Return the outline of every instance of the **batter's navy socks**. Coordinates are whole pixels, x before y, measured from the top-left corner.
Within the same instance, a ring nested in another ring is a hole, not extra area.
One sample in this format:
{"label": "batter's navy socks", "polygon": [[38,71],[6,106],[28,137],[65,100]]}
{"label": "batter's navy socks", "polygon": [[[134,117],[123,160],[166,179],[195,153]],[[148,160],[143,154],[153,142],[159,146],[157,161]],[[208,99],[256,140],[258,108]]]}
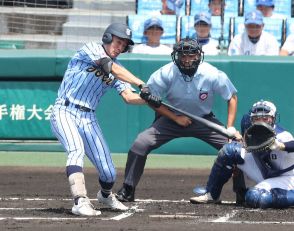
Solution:
{"label": "batter's navy socks", "polygon": [[124,202],[133,202],[134,200],[135,188],[132,187],[132,186],[125,184],[123,184],[123,187],[117,192],[116,197],[119,201]]}

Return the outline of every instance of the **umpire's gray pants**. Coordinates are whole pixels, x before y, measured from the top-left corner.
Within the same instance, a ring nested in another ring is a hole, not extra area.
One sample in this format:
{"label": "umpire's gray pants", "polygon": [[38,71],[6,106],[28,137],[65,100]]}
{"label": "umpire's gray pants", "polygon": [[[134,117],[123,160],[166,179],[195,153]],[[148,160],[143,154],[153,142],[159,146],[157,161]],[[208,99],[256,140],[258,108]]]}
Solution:
{"label": "umpire's gray pants", "polygon": [[[224,136],[217,133],[204,125],[193,121],[192,124],[187,127],[183,127],[177,124],[173,121],[169,119],[164,116],[159,116],[150,127],[139,134],[133,144],[128,154],[128,159],[126,164],[125,175],[125,179],[124,183],[131,186],[136,187],[143,173],[146,160],[147,156],[151,151],[172,140],[176,138],[187,137],[194,137],[200,139],[209,144],[218,150],[222,148],[222,146],[229,140]],[[204,117],[204,118],[220,125],[224,125],[220,121],[216,119],[212,113]]]}

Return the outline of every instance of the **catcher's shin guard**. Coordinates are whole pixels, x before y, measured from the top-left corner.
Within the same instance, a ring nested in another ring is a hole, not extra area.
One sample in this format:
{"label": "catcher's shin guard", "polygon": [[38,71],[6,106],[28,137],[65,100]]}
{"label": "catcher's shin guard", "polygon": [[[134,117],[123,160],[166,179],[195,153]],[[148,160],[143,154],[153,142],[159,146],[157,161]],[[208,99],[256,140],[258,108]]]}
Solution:
{"label": "catcher's shin guard", "polygon": [[211,195],[214,200],[217,200],[220,196],[223,186],[230,178],[232,174],[233,170],[231,169],[226,168],[226,166],[222,165],[217,159],[213,165],[206,187],[208,193],[209,191]]}
{"label": "catcher's shin guard", "polygon": [[227,144],[219,151],[218,156],[211,170],[211,172],[206,187],[208,192],[210,192],[213,199],[218,199],[221,193],[224,184],[231,178],[233,171],[233,166],[237,164],[241,164],[245,161],[241,158],[240,154],[241,152],[241,144],[237,142],[232,142]]}
{"label": "catcher's shin guard", "polygon": [[253,208],[260,208],[264,209],[269,208],[287,208],[294,205],[294,190],[286,190],[278,188],[271,189],[270,191],[253,187],[253,188],[249,189],[245,197],[246,205]]}

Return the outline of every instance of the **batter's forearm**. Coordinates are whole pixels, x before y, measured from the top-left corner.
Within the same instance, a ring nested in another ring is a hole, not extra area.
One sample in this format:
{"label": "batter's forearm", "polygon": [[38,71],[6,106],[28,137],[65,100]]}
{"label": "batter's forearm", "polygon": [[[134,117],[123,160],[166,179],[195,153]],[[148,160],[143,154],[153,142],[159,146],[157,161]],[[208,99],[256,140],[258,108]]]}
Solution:
{"label": "batter's forearm", "polygon": [[142,84],[144,84],[144,82],[140,79],[136,77],[126,69],[122,67],[115,63],[113,63],[111,72],[114,76],[120,80],[127,82],[134,85],[138,86]]}
{"label": "batter's forearm", "polygon": [[137,94],[131,91],[131,89],[128,89],[124,90],[121,94],[121,95],[126,103],[131,104],[146,104],[146,102]]}

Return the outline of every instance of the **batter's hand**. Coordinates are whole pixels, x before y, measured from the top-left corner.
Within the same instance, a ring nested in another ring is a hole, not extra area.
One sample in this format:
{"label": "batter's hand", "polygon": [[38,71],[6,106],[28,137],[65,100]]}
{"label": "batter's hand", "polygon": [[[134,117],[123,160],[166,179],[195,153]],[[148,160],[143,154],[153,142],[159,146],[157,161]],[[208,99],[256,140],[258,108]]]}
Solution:
{"label": "batter's hand", "polygon": [[145,100],[147,101],[149,97],[151,94],[150,90],[147,84],[141,84],[140,86],[139,84],[140,93],[140,97]]}
{"label": "batter's hand", "polygon": [[192,124],[192,120],[188,117],[187,116],[179,115],[178,117],[177,115],[176,122],[177,124],[183,127],[187,127]]}
{"label": "batter's hand", "polygon": [[147,84],[143,84],[138,87],[141,89],[140,93],[140,97],[146,101],[150,106],[157,108],[161,106],[161,98],[157,96],[152,95],[149,88]]}
{"label": "batter's hand", "polygon": [[151,95],[150,95],[146,98],[148,99],[145,99],[149,105],[153,107],[158,108],[161,106],[161,98],[157,96]]}

